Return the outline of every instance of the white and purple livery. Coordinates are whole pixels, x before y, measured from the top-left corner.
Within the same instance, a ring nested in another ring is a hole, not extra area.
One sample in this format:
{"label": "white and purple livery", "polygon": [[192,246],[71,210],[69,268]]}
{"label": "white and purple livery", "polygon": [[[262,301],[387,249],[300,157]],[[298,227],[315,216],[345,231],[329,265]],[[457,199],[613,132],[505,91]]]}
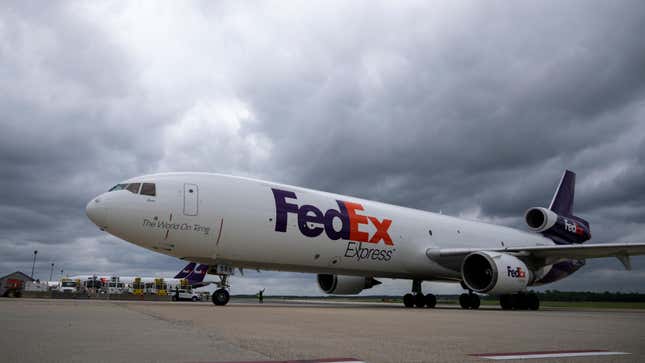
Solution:
{"label": "white and purple livery", "polygon": [[100,228],[117,237],[157,252],[210,266],[208,273],[220,275],[219,288],[212,295],[215,305],[225,305],[229,300],[227,277],[237,268],[247,268],[317,273],[319,287],[328,294],[355,294],[380,283],[376,278],[412,279],[412,292],[404,296],[404,306],[435,307],[436,299],[433,294],[422,294],[422,281],[458,281],[468,292],[461,295],[460,302],[463,308],[479,308],[479,293],[499,295],[502,309],[538,309],[539,302],[535,294],[527,293],[527,287],[549,283],[564,278],[582,267],[586,258],[617,257],[629,269],[629,256],[645,254],[645,244],[614,243],[606,244],[583,244],[591,238],[589,223],[573,214],[575,174],[567,169],[548,208],[531,208],[524,214],[529,231],[525,231],[346,196],[254,179],[207,173],[170,173],[141,176],[124,181],[90,201],[86,209],[87,215]]}

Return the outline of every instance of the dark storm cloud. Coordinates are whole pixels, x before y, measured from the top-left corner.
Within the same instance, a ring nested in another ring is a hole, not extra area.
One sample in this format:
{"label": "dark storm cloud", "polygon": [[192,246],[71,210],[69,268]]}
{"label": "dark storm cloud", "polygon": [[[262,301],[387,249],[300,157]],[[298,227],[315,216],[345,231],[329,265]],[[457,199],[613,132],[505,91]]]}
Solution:
{"label": "dark storm cloud", "polygon": [[[59,265],[91,271],[93,255],[85,253],[86,246],[76,243],[78,238],[96,235],[97,228],[87,223],[83,208],[91,197],[106,189],[111,183],[146,170],[145,163],[150,161],[151,149],[158,147],[146,126],[156,121],[154,115],[145,111],[145,106],[137,94],[137,86],[130,82],[134,70],[123,50],[111,43],[105,33],[79,16],[68,3],[40,4],[25,2],[4,5],[0,12],[0,78],[0,104],[2,128],[0,135],[0,166],[2,173],[0,184],[0,256],[0,269],[5,272],[30,266],[33,250],[40,250],[39,258],[48,261],[56,260]],[[122,258],[113,253],[101,255],[117,265]],[[129,124],[130,118],[137,119],[138,128]]]}
{"label": "dark storm cloud", "polygon": [[[320,82],[318,86],[300,87],[300,93],[268,95],[275,84],[254,83],[250,96],[259,115],[269,121],[266,132],[281,145],[275,156],[301,184],[420,208],[456,214],[473,207],[481,209],[482,217],[515,217],[511,224],[520,227],[522,212],[532,205],[547,205],[564,167],[579,172],[578,211],[593,221],[606,220],[603,214],[594,214],[599,208],[641,206],[645,184],[643,174],[645,94],[645,49],[639,35],[645,13],[639,4],[597,4],[590,8],[574,4],[536,7],[476,6],[457,24],[443,30],[439,47],[432,34],[401,31],[399,19],[371,17],[373,9],[363,9],[378,25],[378,35],[395,34],[389,37],[366,37],[348,33],[336,67],[325,77],[316,77],[327,65],[286,74],[288,86],[298,78]],[[609,220],[606,224],[627,223],[641,214],[629,213],[619,220]],[[585,179],[611,177],[595,187],[584,185]],[[596,224],[603,240],[616,239],[616,235],[602,234],[603,224]],[[621,164],[624,170],[612,175],[615,165]],[[374,73],[378,79],[370,82]]]}
{"label": "dark storm cloud", "polygon": [[[162,11],[152,6],[13,3],[0,9],[0,169],[0,271],[28,267],[35,248],[78,271],[174,271],[183,264],[99,233],[83,215],[87,200],[124,178],[150,172],[184,169],[236,173],[514,226],[522,229],[522,214],[528,207],[548,204],[564,167],[578,172],[576,212],[592,222],[594,241],[645,241],[644,203],[645,177],[645,46],[640,35],[645,18],[645,5],[626,2],[543,2],[538,4],[478,3],[392,3],[286,4],[280,9],[271,4],[204,3]],[[616,260],[596,261],[563,285],[573,289],[592,276],[601,288],[644,289],[637,278],[621,272]],[[263,283],[279,287],[281,274],[265,273],[235,280],[252,291]],[[378,293],[406,291],[407,282],[382,285]],[[286,276],[295,284],[309,287],[313,280],[300,274]],[[643,261],[633,265],[642,273]]]}
{"label": "dark storm cloud", "polygon": [[111,44],[105,34],[73,13],[72,9],[57,3],[47,6],[18,3],[6,5],[1,14],[3,27],[0,63],[4,78],[0,87],[3,130],[0,136],[0,159],[3,175],[0,185],[2,238],[13,238],[25,233],[29,239],[58,243],[68,242],[70,230],[90,232],[91,228],[84,222],[83,207],[91,197],[107,187],[106,180],[113,181],[145,170],[144,164],[150,153],[145,149],[155,147],[149,131],[141,127],[128,127],[127,121],[134,117],[142,127],[155,120],[139,108],[136,88],[128,79],[133,76],[131,65],[122,50]]}
{"label": "dark storm cloud", "polygon": [[[642,107],[623,120],[610,116],[642,99],[645,74],[638,71],[645,63],[645,53],[637,31],[643,21],[643,12],[624,7],[605,9],[567,9],[561,13],[548,8],[510,11],[500,7],[491,9],[487,7],[467,17],[468,22],[447,30],[448,41],[437,49],[435,39],[426,33],[402,33],[396,20],[384,24],[379,34],[401,34],[393,40],[347,35],[355,46],[317,87],[308,87],[308,93],[270,96],[274,83],[254,84],[252,97],[259,92],[256,112],[273,122],[265,123],[272,138],[283,141],[277,153],[284,165],[291,165],[307,185],[357,190],[371,197],[370,188],[375,187],[382,196],[381,186],[394,177],[394,190],[428,188],[428,194],[444,194],[446,203],[470,197],[479,189],[501,184],[505,187],[488,194],[485,210],[493,214],[507,206],[498,195],[531,177],[550,187],[565,166],[576,167],[574,157],[592,145],[615,144],[620,135],[639,132]],[[368,83],[372,68],[376,68],[378,87]],[[604,160],[595,159],[595,168],[607,167],[602,163],[614,157],[611,152]],[[275,113],[274,103],[291,114]],[[264,100],[273,100],[264,114]],[[435,193],[435,185],[441,185],[442,193]],[[373,58],[368,51],[373,47],[377,49]],[[294,72],[293,77],[301,77],[303,72]],[[545,164],[559,158],[561,163]],[[392,201],[402,201],[392,195]]]}

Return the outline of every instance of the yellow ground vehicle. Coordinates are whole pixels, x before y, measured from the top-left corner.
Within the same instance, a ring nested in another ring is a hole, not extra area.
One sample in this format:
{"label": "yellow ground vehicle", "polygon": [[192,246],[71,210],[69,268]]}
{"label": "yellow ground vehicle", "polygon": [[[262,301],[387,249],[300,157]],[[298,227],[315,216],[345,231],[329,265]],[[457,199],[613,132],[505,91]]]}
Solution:
{"label": "yellow ground vehicle", "polygon": [[143,295],[145,286],[140,277],[136,277],[133,282],[132,285],[132,293],[135,295]]}
{"label": "yellow ground vehicle", "polygon": [[157,295],[162,296],[166,296],[167,294],[167,284],[165,283],[163,278],[155,278],[154,283],[154,289]]}

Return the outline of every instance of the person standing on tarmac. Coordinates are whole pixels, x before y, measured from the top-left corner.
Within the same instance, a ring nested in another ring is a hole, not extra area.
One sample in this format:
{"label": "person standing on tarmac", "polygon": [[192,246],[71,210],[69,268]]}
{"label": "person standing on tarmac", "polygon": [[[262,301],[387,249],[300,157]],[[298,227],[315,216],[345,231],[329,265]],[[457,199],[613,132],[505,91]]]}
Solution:
{"label": "person standing on tarmac", "polygon": [[263,294],[265,290],[266,289],[263,289],[259,291],[257,295],[259,303],[263,304]]}

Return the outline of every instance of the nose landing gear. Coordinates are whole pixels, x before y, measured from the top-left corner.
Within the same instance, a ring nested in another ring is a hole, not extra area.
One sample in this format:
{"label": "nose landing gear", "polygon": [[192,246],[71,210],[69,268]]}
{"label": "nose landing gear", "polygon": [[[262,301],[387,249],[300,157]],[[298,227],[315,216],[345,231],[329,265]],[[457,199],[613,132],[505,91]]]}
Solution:
{"label": "nose landing gear", "polygon": [[432,308],[436,307],[436,296],[432,294],[428,294],[424,295],[421,290],[421,280],[413,280],[412,293],[405,294],[403,297],[403,303],[406,308],[410,308],[414,307],[421,308],[425,307]]}
{"label": "nose landing gear", "polygon": [[221,306],[226,305],[230,299],[230,295],[227,289],[230,287],[227,282],[229,275],[219,274],[220,282],[216,283],[219,288],[212,295],[212,301],[214,305]]}
{"label": "nose landing gear", "polygon": [[221,306],[225,305],[229,302],[230,298],[230,294],[229,293],[226,289],[222,288],[217,290],[212,294],[212,300],[215,305]]}

